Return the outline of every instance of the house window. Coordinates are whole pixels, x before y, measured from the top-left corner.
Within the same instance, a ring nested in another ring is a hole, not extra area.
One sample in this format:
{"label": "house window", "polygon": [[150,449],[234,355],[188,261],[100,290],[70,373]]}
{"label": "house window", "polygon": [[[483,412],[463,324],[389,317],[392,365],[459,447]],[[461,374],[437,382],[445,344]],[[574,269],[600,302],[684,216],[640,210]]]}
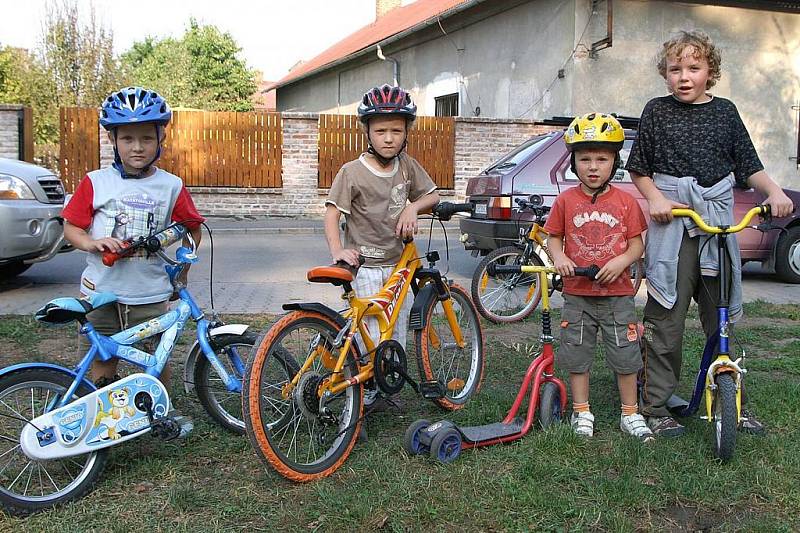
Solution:
{"label": "house window", "polygon": [[446,95],[435,98],[435,116],[459,116],[459,111],[458,106],[459,102],[458,93],[454,93],[452,94]]}

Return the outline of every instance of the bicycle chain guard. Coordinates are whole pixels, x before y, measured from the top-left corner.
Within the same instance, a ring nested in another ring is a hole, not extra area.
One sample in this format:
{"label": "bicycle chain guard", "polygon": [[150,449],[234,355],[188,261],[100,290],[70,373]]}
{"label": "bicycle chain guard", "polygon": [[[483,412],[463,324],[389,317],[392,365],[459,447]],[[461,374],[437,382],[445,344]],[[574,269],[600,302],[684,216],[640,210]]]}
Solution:
{"label": "bicycle chain guard", "polygon": [[381,343],[376,350],[374,372],[375,380],[380,390],[384,393],[389,395],[399,393],[402,389],[406,382],[407,368],[407,358],[404,350],[400,343],[394,340],[388,340]]}

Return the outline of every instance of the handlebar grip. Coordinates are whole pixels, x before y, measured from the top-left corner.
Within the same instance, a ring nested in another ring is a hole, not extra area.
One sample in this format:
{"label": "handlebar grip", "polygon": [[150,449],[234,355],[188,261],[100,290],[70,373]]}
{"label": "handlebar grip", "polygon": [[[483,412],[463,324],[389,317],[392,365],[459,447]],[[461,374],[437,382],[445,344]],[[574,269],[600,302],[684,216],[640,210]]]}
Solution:
{"label": "handlebar grip", "polygon": [[495,276],[498,274],[515,274],[521,272],[521,265],[498,265],[494,263],[490,263],[487,267],[487,273],[491,276]]}
{"label": "handlebar grip", "polygon": [[444,221],[448,221],[455,213],[462,212],[472,213],[474,210],[474,204],[470,202],[462,203],[441,202],[432,210],[435,216]]}
{"label": "handlebar grip", "polygon": [[593,264],[588,267],[575,267],[574,272],[576,276],[583,276],[587,277],[592,280],[595,280],[598,273],[599,273],[600,269],[597,265]]}
{"label": "handlebar grip", "polygon": [[758,213],[762,216],[767,216],[771,215],[771,206],[767,204],[761,204],[758,206],[760,209],[760,213]]}
{"label": "handlebar grip", "polygon": [[122,249],[118,252],[104,252],[102,255],[102,262],[105,266],[110,267],[114,265],[116,261],[133,253],[136,247],[134,241],[130,240],[127,240],[122,242]]}

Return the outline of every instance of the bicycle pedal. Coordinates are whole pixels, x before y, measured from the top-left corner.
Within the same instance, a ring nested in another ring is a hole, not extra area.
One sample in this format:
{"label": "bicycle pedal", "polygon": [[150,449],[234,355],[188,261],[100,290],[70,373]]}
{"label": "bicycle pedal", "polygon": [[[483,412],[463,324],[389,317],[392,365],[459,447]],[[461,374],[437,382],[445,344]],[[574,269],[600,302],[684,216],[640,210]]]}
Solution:
{"label": "bicycle pedal", "polygon": [[185,416],[179,415],[174,417],[170,416],[166,416],[158,419],[155,419],[151,425],[151,430],[154,437],[159,438],[165,441],[170,441],[188,434],[193,428],[193,422]]}
{"label": "bicycle pedal", "polygon": [[446,388],[439,380],[430,380],[428,381],[421,381],[419,384],[419,392],[423,398],[430,400],[435,400],[443,398],[446,394]]}

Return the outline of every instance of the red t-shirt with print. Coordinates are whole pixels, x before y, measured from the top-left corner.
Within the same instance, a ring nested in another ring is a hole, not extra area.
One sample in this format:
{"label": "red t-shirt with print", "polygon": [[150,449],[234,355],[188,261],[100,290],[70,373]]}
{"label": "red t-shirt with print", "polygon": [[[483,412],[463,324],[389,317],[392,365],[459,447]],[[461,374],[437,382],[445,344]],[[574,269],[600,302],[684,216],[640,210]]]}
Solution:
{"label": "red t-shirt with print", "polygon": [[[594,264],[601,268],[609,261],[627,250],[628,240],[643,233],[647,227],[646,220],[636,200],[629,194],[613,186],[605,193],[599,196],[593,205],[590,196],[583,192],[579,185],[560,194],[553,205],[544,228],[550,235],[563,236],[565,254],[579,267],[587,267]],[[612,284],[600,284],[581,275],[563,279],[563,293],[584,296],[626,296],[634,294],[629,272],[619,276]]]}

